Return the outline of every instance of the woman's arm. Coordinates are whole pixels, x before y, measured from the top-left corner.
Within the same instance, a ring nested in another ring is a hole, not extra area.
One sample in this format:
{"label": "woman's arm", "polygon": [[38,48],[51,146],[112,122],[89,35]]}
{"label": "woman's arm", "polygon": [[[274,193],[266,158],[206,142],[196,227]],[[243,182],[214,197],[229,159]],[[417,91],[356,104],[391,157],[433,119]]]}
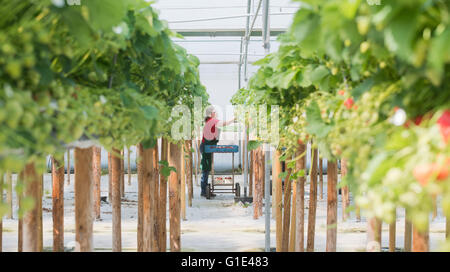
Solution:
{"label": "woman's arm", "polygon": [[218,127],[223,127],[228,125],[232,123],[236,120],[236,117],[228,121],[219,121],[217,124]]}

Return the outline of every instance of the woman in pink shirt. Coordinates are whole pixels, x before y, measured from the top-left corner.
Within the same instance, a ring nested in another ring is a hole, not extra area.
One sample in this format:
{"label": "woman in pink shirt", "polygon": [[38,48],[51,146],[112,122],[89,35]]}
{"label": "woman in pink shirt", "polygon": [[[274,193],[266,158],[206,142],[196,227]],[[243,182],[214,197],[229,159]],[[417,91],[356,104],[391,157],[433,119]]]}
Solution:
{"label": "woman in pink shirt", "polygon": [[213,106],[209,106],[206,111],[205,125],[203,129],[203,136],[202,141],[200,146],[200,150],[202,154],[201,166],[202,170],[201,187],[201,196],[206,196],[206,189],[208,182],[208,177],[211,170],[212,160],[212,153],[205,153],[204,145],[217,145],[219,139],[219,134],[218,127],[223,127],[228,125],[233,122],[234,122],[235,118],[225,122],[216,119],[216,112]]}

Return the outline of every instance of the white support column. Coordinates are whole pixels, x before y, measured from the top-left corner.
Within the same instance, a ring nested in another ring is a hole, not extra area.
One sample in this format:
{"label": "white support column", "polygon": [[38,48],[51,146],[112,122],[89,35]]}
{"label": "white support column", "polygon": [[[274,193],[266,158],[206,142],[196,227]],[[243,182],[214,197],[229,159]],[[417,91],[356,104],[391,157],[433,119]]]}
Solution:
{"label": "white support column", "polygon": [[[265,251],[270,253],[270,211],[271,207],[270,198],[270,170],[269,166],[270,158],[270,145],[266,143],[265,148],[266,155],[265,153]],[[263,32],[262,30],[263,38],[263,44],[265,51],[266,55],[270,53],[270,37],[269,14],[269,4],[270,6],[269,0],[263,0],[262,16],[263,24]]]}

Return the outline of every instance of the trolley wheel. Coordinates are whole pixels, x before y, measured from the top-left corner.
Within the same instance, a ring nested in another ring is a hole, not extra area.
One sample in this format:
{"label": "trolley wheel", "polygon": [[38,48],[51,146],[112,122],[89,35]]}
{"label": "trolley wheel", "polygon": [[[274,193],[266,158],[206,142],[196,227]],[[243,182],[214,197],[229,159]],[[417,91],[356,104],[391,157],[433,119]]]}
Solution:
{"label": "trolley wheel", "polygon": [[237,183],[235,185],[235,195],[236,197],[240,197],[240,185],[241,184]]}
{"label": "trolley wheel", "polygon": [[211,188],[210,184],[207,184],[206,189],[206,199],[210,199],[211,197]]}

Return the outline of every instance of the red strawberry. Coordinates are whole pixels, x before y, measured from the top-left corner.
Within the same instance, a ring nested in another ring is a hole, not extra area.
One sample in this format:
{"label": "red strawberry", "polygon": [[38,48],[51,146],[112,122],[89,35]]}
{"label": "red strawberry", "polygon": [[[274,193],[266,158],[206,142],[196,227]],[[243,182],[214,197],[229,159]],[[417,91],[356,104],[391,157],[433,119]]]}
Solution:
{"label": "red strawberry", "polygon": [[450,140],[450,110],[446,110],[442,115],[437,122],[440,126],[440,131],[442,136],[445,143],[448,144]]}
{"label": "red strawberry", "polygon": [[443,165],[438,165],[437,163],[433,165],[435,166],[434,171],[438,173],[437,178],[438,181],[442,181],[446,179],[449,175],[449,171],[450,166],[448,163]]}
{"label": "red strawberry", "polygon": [[450,173],[450,158],[447,158],[444,164],[435,163],[423,165],[416,166],[413,171],[413,173],[414,177],[418,180],[421,185],[424,186],[429,182],[432,176],[437,174],[436,179],[436,181],[442,181],[447,179]]}
{"label": "red strawberry", "polygon": [[352,99],[351,97],[349,98],[346,100],[345,99],[344,105],[345,105],[347,109],[351,109],[354,103],[353,97]]}
{"label": "red strawberry", "polygon": [[413,173],[414,177],[418,180],[421,185],[424,186],[428,183],[433,173],[433,165],[431,164],[428,164],[424,165],[419,165],[414,168]]}
{"label": "red strawberry", "polygon": [[450,110],[446,110],[441,116],[438,120],[437,123],[441,125],[442,126],[450,126]]}
{"label": "red strawberry", "polygon": [[345,96],[345,90],[339,90],[338,93],[339,95],[344,96]]}
{"label": "red strawberry", "polygon": [[441,134],[445,143],[448,144],[450,141],[450,127],[442,127],[441,125],[440,130]]}
{"label": "red strawberry", "polygon": [[413,122],[411,120],[407,120],[404,124],[404,127],[407,128],[408,128],[414,123],[417,126],[419,126],[422,122],[424,118],[423,119],[423,115],[418,115],[420,116],[415,117]]}
{"label": "red strawberry", "polygon": [[414,121],[414,123],[418,126],[422,123],[423,119],[423,116],[421,115],[419,116],[417,116]]}

